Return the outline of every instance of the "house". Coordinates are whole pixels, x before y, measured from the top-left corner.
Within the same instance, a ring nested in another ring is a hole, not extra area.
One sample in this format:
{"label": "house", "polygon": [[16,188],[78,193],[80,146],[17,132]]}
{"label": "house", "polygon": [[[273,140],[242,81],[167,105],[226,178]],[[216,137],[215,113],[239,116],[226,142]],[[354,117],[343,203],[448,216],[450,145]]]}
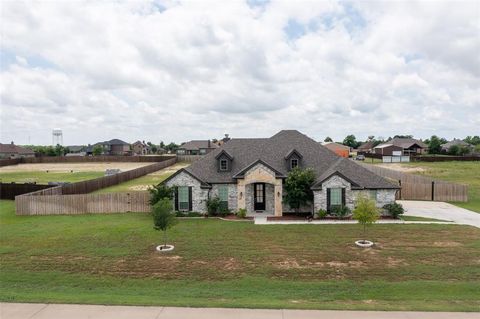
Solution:
{"label": "house", "polygon": [[468,148],[470,151],[471,153],[474,149],[474,145],[468,143],[460,139],[455,139],[453,140],[441,145],[441,150],[444,152],[448,152],[453,145],[463,148]]}
{"label": "house", "polygon": [[86,149],[86,151],[87,155],[91,155],[93,154],[93,150],[95,146],[99,145],[103,148],[102,154],[105,155],[130,155],[131,153],[130,144],[123,141],[119,139],[113,139],[111,140],[97,143],[93,145],[89,145]]}
{"label": "house", "polygon": [[426,152],[428,148],[426,144],[419,140],[411,138],[393,138],[392,140],[388,141],[388,143],[398,147],[401,147],[403,151],[403,155],[413,155],[422,154]]}
{"label": "house", "polygon": [[375,141],[370,141],[365,143],[364,143],[360,145],[357,149],[357,152],[362,153],[372,153],[375,145]]}
{"label": "house", "polygon": [[316,177],[312,190],[314,195],[313,205],[301,207],[296,211],[309,212],[325,209],[329,211],[333,206],[346,205],[352,209],[358,194],[365,194],[374,198],[378,207],[394,202],[398,186],[366,169],[352,161],[338,156],[314,140],[295,130],[283,130],[269,138],[234,138],[219,148],[212,151],[188,167],[178,171],[163,182],[167,186],[175,188],[175,209],[182,211],[206,212],[206,199],[217,196],[232,212],[245,207],[249,215],[257,212],[267,215],[281,216],[294,210],[283,201],[284,191],[284,182],[290,170],[296,167],[313,169]]}
{"label": "house", "polygon": [[219,146],[211,141],[212,140],[192,140],[181,145],[176,151],[177,155],[204,155],[209,153],[213,150],[214,150],[220,147]]}
{"label": "house", "polygon": [[143,141],[139,141],[139,140],[135,142],[132,145],[133,154],[136,155],[146,155],[151,153],[151,147]]}
{"label": "house", "polygon": [[13,141],[9,144],[4,144],[0,143],[0,158],[12,159],[16,158],[31,157],[35,157],[35,154],[33,150],[15,145]]}
{"label": "house", "polygon": [[377,146],[373,149],[373,153],[388,156],[401,156],[403,153],[403,148],[399,146],[396,146],[390,143],[385,143]]}
{"label": "house", "polygon": [[328,149],[329,149],[339,156],[343,157],[348,158],[350,154],[350,147],[345,145],[333,142],[323,142],[322,145]]}

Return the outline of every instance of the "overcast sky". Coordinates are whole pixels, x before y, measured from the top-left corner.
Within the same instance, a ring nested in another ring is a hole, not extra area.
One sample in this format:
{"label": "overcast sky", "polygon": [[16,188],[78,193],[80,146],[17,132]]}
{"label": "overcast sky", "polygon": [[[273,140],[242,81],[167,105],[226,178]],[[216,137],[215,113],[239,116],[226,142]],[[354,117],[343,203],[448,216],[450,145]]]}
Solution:
{"label": "overcast sky", "polygon": [[51,129],[62,128],[65,144],[83,144],[117,138],[130,142],[140,139],[157,143],[195,139],[220,138],[227,132],[233,137],[268,137],[282,129],[297,129],[319,141],[328,136],[340,141],[351,132],[361,141],[369,135],[387,137],[396,134],[411,134],[422,139],[435,134],[448,138],[480,135],[480,1],[456,2],[276,1],[88,1],[48,1],[26,3],[1,0],[1,142],[51,144]]}

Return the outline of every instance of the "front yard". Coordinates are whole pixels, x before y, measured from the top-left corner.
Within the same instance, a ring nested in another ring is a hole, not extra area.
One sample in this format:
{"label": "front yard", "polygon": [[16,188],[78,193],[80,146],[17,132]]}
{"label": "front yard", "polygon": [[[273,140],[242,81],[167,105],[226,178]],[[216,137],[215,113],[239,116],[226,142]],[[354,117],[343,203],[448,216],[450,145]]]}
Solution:
{"label": "front yard", "polygon": [[293,225],[259,226],[249,222],[230,222],[213,219],[184,219],[169,232],[170,240],[176,247],[174,252],[163,255],[154,252],[155,245],[160,243],[162,235],[153,229],[150,215],[137,213],[105,215],[53,216],[15,217],[13,201],[0,201],[0,253],[1,259],[0,286],[0,300],[14,302],[54,302],[108,304],[273,308],[479,311],[480,304],[480,230],[473,227],[453,225],[376,225],[371,228],[369,237],[379,244],[373,249],[361,250],[352,243],[360,238],[361,228],[356,225]]}

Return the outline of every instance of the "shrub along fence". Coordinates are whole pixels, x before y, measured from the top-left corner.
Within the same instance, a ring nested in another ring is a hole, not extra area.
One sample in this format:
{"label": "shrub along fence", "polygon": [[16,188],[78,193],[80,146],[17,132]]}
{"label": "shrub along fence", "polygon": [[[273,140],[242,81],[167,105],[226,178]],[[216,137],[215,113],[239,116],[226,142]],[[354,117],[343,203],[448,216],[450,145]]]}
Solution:
{"label": "shrub along fence", "polygon": [[405,173],[389,169],[367,164],[362,164],[362,166],[381,176],[398,182],[402,189],[397,194],[397,199],[414,200],[448,201],[468,202],[468,186],[466,185],[437,180],[427,177]]}
{"label": "shrub along fence", "polygon": [[16,215],[33,215],[66,214],[97,213],[103,212],[108,213],[135,211],[149,211],[148,202],[149,196],[148,192],[113,193],[111,194],[86,194],[97,190],[114,185],[140,177],[172,165],[177,161],[177,157],[170,157],[164,161],[117,174],[80,182],[58,186],[18,196],[15,197],[16,211]]}

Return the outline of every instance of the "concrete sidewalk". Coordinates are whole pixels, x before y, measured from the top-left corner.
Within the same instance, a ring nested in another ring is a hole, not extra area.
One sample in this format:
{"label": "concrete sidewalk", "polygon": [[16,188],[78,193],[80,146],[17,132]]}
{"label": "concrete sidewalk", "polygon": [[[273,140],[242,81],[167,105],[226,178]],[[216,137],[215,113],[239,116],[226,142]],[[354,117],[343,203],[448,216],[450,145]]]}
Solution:
{"label": "concrete sidewalk", "polygon": [[471,319],[480,317],[480,313],[415,312],[392,312],[370,311],[338,311],[316,310],[281,310],[222,308],[195,308],[161,307],[115,306],[81,305],[45,304],[0,303],[0,319],[7,319],[84,319],[88,318],[103,319],[125,319],[129,318],[140,319],[218,319],[224,318],[231,319],[290,319],[299,318],[304,319],[323,318],[328,319],[332,318],[339,319],[364,319],[368,318],[379,319]]}

